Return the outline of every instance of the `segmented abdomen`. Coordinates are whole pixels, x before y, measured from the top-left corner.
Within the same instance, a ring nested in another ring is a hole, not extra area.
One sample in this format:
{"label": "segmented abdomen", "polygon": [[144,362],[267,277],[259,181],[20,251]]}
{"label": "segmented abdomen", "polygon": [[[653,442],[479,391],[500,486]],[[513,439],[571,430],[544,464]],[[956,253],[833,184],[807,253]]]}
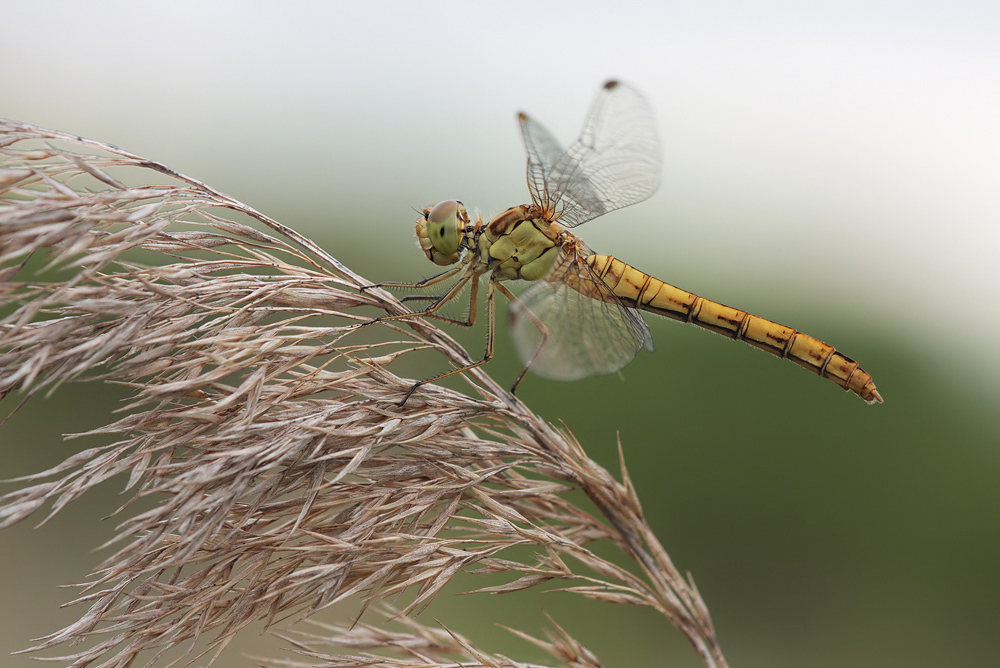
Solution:
{"label": "segmented abdomen", "polygon": [[[871,377],[857,362],[836,351],[834,347],[789,327],[698,296],[663,282],[611,256],[605,255],[591,255],[583,259],[626,305],[677,320],[692,323],[732,339],[741,340],[779,357],[788,358],[800,366],[834,382],[846,390],[854,392],[868,403],[883,402]],[[588,295],[599,299],[600,295]]]}

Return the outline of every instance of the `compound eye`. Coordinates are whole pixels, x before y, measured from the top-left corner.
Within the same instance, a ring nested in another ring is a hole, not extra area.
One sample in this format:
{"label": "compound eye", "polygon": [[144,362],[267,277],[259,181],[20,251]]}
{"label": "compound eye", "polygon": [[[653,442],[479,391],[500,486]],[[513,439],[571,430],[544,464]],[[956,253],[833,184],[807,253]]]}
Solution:
{"label": "compound eye", "polygon": [[449,255],[457,252],[461,239],[461,226],[458,219],[459,203],[453,200],[448,200],[437,204],[432,208],[427,216],[427,227],[430,240],[434,248],[441,253]]}
{"label": "compound eye", "polygon": [[443,223],[452,218],[456,218],[458,213],[459,203],[453,200],[448,200],[439,203],[430,209],[428,216],[429,222],[436,223]]}

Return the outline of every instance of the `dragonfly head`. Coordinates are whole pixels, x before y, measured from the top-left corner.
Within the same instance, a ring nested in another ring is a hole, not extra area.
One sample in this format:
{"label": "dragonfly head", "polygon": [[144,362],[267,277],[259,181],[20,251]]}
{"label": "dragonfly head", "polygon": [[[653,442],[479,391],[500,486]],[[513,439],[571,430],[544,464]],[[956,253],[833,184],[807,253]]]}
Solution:
{"label": "dragonfly head", "polygon": [[446,266],[457,262],[466,230],[470,225],[470,220],[464,205],[459,201],[447,200],[425,209],[416,224],[416,232],[420,246],[431,261],[440,266]]}

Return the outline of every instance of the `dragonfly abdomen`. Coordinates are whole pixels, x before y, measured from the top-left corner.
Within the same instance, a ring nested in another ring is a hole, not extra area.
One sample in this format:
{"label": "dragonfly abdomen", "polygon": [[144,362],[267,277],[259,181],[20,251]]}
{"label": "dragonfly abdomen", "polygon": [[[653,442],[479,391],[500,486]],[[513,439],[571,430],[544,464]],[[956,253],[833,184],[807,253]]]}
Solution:
{"label": "dragonfly abdomen", "polygon": [[882,401],[869,374],[862,369],[857,362],[840,353],[832,346],[789,327],[701,297],[661,281],[611,256],[605,255],[590,255],[585,260],[602,280],[626,305],[677,320],[692,323],[732,339],[741,340],[776,356],[789,359],[800,366],[834,382],[848,391],[852,391],[869,403]]}

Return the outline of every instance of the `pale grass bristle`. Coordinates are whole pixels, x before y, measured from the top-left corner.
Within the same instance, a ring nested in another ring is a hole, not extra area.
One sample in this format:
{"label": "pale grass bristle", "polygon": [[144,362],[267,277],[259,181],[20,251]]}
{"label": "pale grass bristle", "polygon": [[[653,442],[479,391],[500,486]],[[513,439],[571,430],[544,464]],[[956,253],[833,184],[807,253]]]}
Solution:
{"label": "pale grass bristle", "polygon": [[[524,666],[481,651],[456,631],[427,627],[406,614],[425,608],[458,571],[508,575],[507,583],[477,589],[502,594],[558,581],[564,591],[612,604],[650,606],[681,631],[707,666],[726,666],[707,610],[692,582],[681,576],[647,524],[622,462],[622,483],[588,457],[569,432],[542,421],[480,369],[467,372],[468,394],[430,383],[399,407],[413,380],[395,376],[396,360],[426,348],[441,354],[440,366],[465,364],[470,356],[444,332],[424,318],[367,325],[376,314],[406,314],[404,304],[358,275],[304,236],[193,179],[115,147],[15,122],[0,121],[0,392],[11,409],[68,381],[116,381],[134,392],[121,418],[90,433],[107,435],[107,445],[78,453],[58,467],[18,480],[18,488],[0,498],[0,522],[7,527],[47,508],[52,513],[112,476],[127,475],[129,498],[154,499],[152,509],[137,514],[123,508],[114,553],[99,565],[75,602],[84,606],[79,621],[42,639],[30,652],[83,643],[60,660],[74,668],[161,664],[156,653],[201,639],[214,652],[251,623],[274,624],[298,653],[269,665],[450,666]],[[400,631],[369,619],[304,635],[285,626],[328,606],[352,599],[366,604],[403,594],[407,602],[391,614]],[[517,632],[551,653],[558,666],[598,666],[597,658],[556,625],[545,641]],[[638,565],[638,576],[592,553],[589,543],[609,540]],[[565,493],[581,489],[597,509],[577,507]],[[175,665],[199,661],[200,648]]]}

